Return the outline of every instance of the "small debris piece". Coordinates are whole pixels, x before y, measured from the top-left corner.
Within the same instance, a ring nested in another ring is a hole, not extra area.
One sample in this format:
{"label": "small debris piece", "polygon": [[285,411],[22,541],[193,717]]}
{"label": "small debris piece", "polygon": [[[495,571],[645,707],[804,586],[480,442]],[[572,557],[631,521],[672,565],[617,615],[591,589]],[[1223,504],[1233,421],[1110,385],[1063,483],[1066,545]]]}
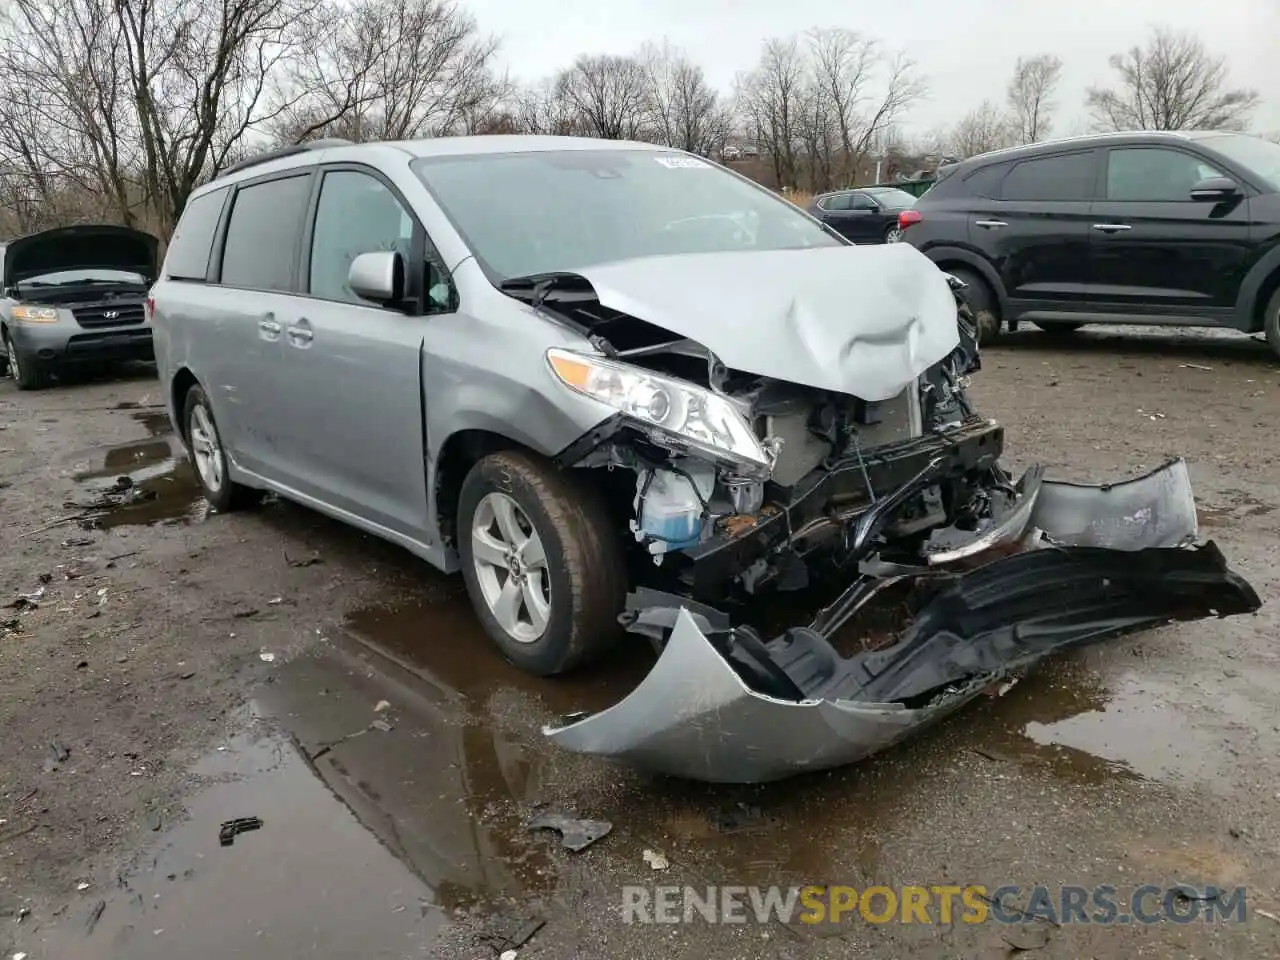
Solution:
{"label": "small debris piece", "polygon": [[39,603],[45,592],[45,588],[42,586],[35,591],[28,593],[21,594],[13,601],[6,605],[9,608],[14,609],[19,611],[38,608]]}
{"label": "small debris piece", "polygon": [[221,824],[219,832],[219,841],[221,846],[228,846],[232,845],[236,836],[242,833],[256,830],[262,827],[263,823],[262,819],[257,817],[249,817],[230,820]]}
{"label": "small debris piece", "polygon": [[1001,937],[1013,952],[1023,952],[1041,949],[1048,945],[1050,937],[1050,928],[1047,924],[1039,923],[1023,923],[1001,931]]}
{"label": "small debris piece", "polygon": [[477,939],[481,943],[487,945],[501,957],[505,956],[508,952],[514,955],[517,949],[525,945],[546,923],[545,919],[533,913],[519,912],[520,913],[493,915],[485,924]]}
{"label": "small debris piece", "polygon": [[90,884],[82,881],[78,883],[76,889],[81,892],[90,888]]}
{"label": "small debris piece", "polygon": [[264,651],[259,654],[260,661],[270,663],[275,660],[275,653]]}
{"label": "small debris piece", "polygon": [[17,952],[12,955],[12,960],[27,960],[27,953],[23,952]]}
{"label": "small debris piece", "polygon": [[779,818],[766,816],[760,808],[739,803],[735,808],[713,812],[709,818],[711,826],[719,833],[732,834],[767,829],[780,824]]}
{"label": "small debris piece", "polygon": [[381,731],[389,733],[393,728],[391,724],[383,720],[379,719],[374,721],[370,724],[371,727]]}
{"label": "small debris piece", "polygon": [[98,900],[91,909],[87,918],[85,931],[86,935],[91,934],[99,921],[105,910],[106,904],[105,900]]}
{"label": "small debris piece", "polygon": [[268,600],[268,605],[279,605],[284,602],[282,597],[274,597]]}
{"label": "small debris piece", "polygon": [[297,568],[307,567],[320,564],[324,562],[320,556],[314,555],[310,557],[298,559],[291,559],[286,552],[284,555],[286,561],[289,566]]}
{"label": "small debris piece", "polygon": [[232,614],[233,619],[248,619],[257,616],[259,612],[256,608],[244,608],[234,611]]}
{"label": "small debris piece", "polygon": [[1275,922],[1280,923],[1280,916],[1261,909],[1255,909],[1253,912],[1258,915]]}
{"label": "small debris piece", "polygon": [[503,951],[499,956],[499,960],[516,960],[518,953],[515,949]]}
{"label": "small debris piece", "polygon": [[1205,371],[1212,371],[1213,368],[1209,366],[1188,362],[1179,364],[1180,367]]}
{"label": "small debris piece", "polygon": [[86,537],[72,537],[62,541],[61,545],[65,548],[76,547],[83,547],[92,546],[95,542],[92,538]]}
{"label": "small debris piece", "polygon": [[610,833],[613,827],[612,823],[605,821],[578,819],[554,812],[538,814],[528,825],[528,830],[549,829],[559,832],[562,838],[561,845],[572,852],[579,852]]}
{"label": "small debris piece", "polygon": [[186,671],[178,675],[181,680],[188,680],[192,679],[196,675],[195,671]]}
{"label": "small debris piece", "polygon": [[644,861],[655,871],[665,870],[669,867],[669,863],[666,857],[660,852],[648,849],[645,849],[642,854]]}
{"label": "small debris piece", "polygon": [[374,712],[381,713],[390,709],[391,705],[387,700],[380,700],[375,705]]}

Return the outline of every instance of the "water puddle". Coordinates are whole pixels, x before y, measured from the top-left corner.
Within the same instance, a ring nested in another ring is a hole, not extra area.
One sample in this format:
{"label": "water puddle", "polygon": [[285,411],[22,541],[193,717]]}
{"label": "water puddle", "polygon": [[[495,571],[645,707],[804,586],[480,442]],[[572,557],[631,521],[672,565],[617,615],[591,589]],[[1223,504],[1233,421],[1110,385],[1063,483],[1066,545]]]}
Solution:
{"label": "water puddle", "polygon": [[67,504],[71,508],[78,508],[86,513],[81,525],[94,529],[109,529],[125,525],[182,524],[203,519],[208,509],[191,465],[175,447],[175,441],[158,436],[152,439],[110,447],[101,453],[99,462],[94,467],[86,464],[72,476],[89,496]]}
{"label": "water puddle", "polygon": [[990,759],[1015,761],[1042,768],[1067,780],[1096,785],[1118,780],[1211,784],[1222,774],[1228,758],[1214,732],[1191,715],[1186,699],[1175,685],[1146,675],[1130,674],[1105,686],[1077,659],[1054,662],[1021,682],[995,703],[975,728],[974,749]]}
{"label": "water puddle", "polygon": [[[44,939],[32,954],[73,960],[170,960],[173,956],[270,958],[311,956],[395,958],[419,954],[446,922],[430,904],[430,893],[395,854],[381,843],[316,775],[287,739],[257,734],[230,744],[220,757],[235,757],[236,777],[210,787],[187,803],[188,819],[169,833],[131,871],[120,874],[115,887],[87,890],[64,912],[57,925],[40,931]],[[261,827],[235,836],[230,846],[219,845],[220,824],[232,818],[260,817]]]}

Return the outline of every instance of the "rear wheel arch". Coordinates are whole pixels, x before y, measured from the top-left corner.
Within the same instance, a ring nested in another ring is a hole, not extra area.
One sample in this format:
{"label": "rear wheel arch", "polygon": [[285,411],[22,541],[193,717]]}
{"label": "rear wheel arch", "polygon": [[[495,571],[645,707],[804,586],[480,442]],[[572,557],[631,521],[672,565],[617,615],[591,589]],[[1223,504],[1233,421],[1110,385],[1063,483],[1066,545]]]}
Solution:
{"label": "rear wheel arch", "polygon": [[199,385],[199,381],[188,368],[182,367],[174,376],[171,383],[171,395],[172,407],[181,438],[185,442],[189,439],[186,435],[187,427],[185,420],[185,412],[186,398],[192,387]]}

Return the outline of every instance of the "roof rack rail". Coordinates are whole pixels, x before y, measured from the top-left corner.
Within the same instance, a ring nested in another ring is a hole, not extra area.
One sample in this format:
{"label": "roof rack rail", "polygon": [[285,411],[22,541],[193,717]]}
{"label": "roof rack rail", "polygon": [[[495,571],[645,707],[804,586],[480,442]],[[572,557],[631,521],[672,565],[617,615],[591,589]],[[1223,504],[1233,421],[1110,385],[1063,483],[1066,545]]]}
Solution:
{"label": "roof rack rail", "polygon": [[214,179],[218,179],[253,166],[305,152],[332,147],[352,145],[352,141],[341,138],[323,138],[270,150],[238,162],[220,171]]}

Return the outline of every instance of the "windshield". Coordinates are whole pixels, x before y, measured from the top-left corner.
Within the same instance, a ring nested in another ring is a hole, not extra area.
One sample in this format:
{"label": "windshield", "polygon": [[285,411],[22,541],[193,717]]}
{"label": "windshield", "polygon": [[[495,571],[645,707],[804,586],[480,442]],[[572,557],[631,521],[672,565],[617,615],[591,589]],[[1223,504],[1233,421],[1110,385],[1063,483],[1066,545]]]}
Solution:
{"label": "windshield", "polygon": [[1264,181],[1266,186],[1272,191],[1280,191],[1280,145],[1255,137],[1244,135],[1224,135],[1224,136],[1205,138],[1201,143],[1247,169]]}
{"label": "windshield", "polygon": [[413,167],[494,281],[638,257],[748,250],[778,250],[841,245],[841,241],[790,203],[705,161],[682,154],[625,150],[577,150],[419,159]]}
{"label": "windshield", "polygon": [[133,272],[105,269],[84,269],[52,272],[27,279],[21,282],[20,287],[39,287],[56,286],[77,283],[147,284],[147,279],[141,275]]}
{"label": "windshield", "polygon": [[874,197],[881,205],[891,208],[901,208],[913,206],[916,199],[912,194],[897,188],[869,188],[864,191]]}

